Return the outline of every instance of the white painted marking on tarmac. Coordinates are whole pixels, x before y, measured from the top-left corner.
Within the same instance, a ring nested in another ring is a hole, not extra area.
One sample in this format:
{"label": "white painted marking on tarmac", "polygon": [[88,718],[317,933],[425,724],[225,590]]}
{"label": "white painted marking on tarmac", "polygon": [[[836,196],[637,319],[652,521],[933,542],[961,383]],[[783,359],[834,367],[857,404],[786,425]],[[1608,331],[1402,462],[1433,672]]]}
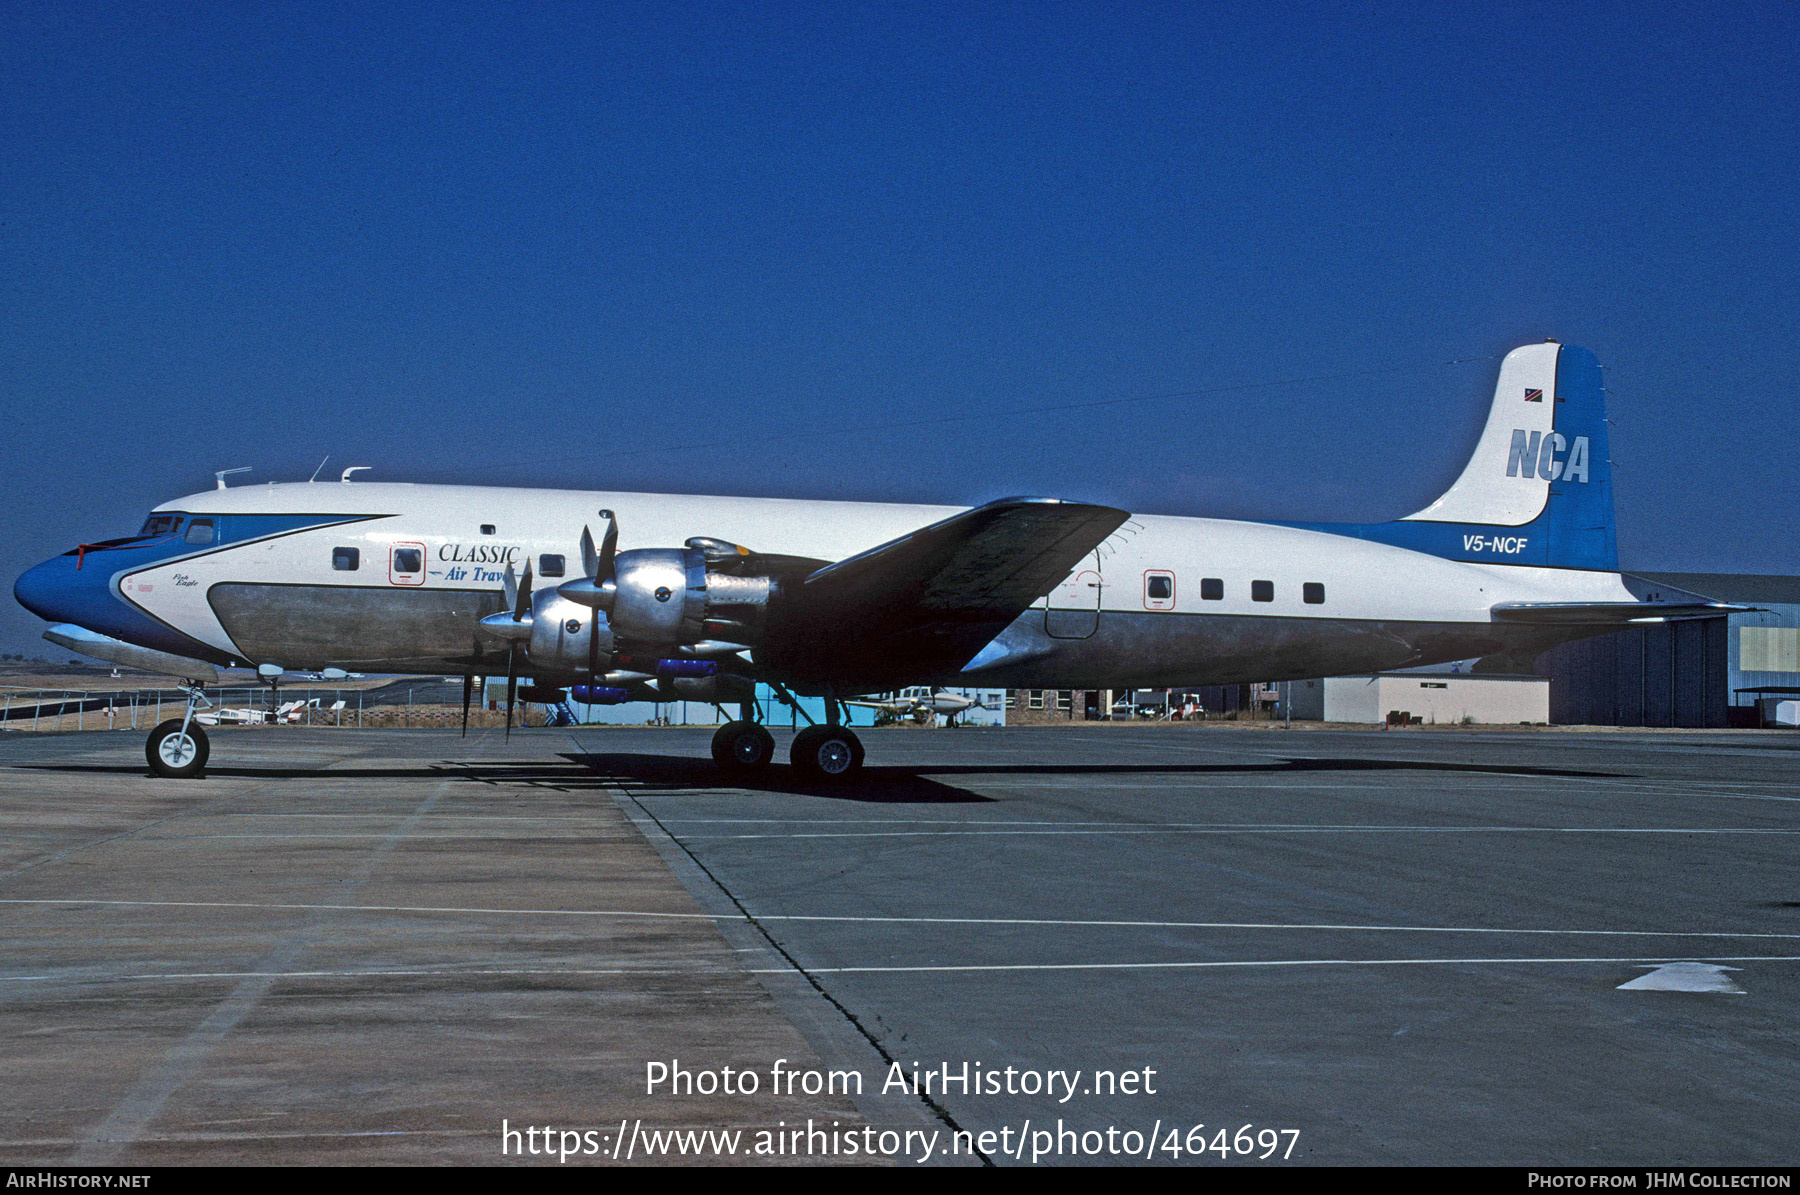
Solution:
{"label": "white painted marking on tarmac", "polygon": [[1647,974],[1616,986],[1618,990],[1639,990],[1689,992],[1723,994],[1746,994],[1744,990],[1725,973],[1741,969],[1702,962],[1680,961],[1655,965]]}
{"label": "white painted marking on tarmac", "polygon": [[[193,1078],[215,1048],[255,1011],[274,981],[262,975],[247,975],[183,1038],[140,1074],[135,1085],[101,1122],[90,1130],[70,1160],[77,1165],[99,1165],[111,1162],[123,1148],[135,1141],[172,1095]],[[418,817],[430,812],[454,781],[444,779],[412,810],[412,814],[393,828],[360,865],[335,885],[335,892],[347,897],[362,889],[380,865],[416,827]],[[326,926],[323,918],[315,915],[285,934],[270,947],[260,962],[271,971],[281,971],[298,959]]]}
{"label": "white painted marking on tarmac", "polygon": [[[1333,967],[1437,966],[1454,965],[1652,965],[1645,957],[1456,957],[1452,958],[1391,958],[1369,959],[1337,958],[1097,963],[876,965],[865,966],[805,967],[806,974],[1035,972],[1044,971],[1128,971]],[[680,968],[537,968],[431,969],[425,968],[350,970],[138,973],[14,976],[9,982],[122,983],[149,981],[191,981],[227,979],[265,983],[287,979],[467,978],[476,977],[568,977],[671,974],[692,975],[791,974],[796,968],[700,967]],[[1800,956],[1714,956],[1732,962],[1800,962]]]}
{"label": "white painted marking on tarmac", "polygon": [[[1119,929],[1123,928],[1387,933],[1476,934],[1530,936],[1662,937],[1764,940],[1800,940],[1800,933],[1753,931],[1716,931],[1412,925],[1337,923],[1278,923],[1111,919],[1004,918],[928,916],[874,916],[818,914],[757,914],[754,920],[866,924],[970,925],[975,926]],[[272,911],[308,911],[564,917],[717,920],[728,918],[705,913],[680,913],[632,910],[303,904],[295,903],[22,898],[0,898],[0,905],[250,909]],[[750,921],[749,916],[728,919]]]}
{"label": "white painted marking on tarmac", "polygon": [[[1610,965],[1650,963],[1644,958],[1564,957],[1471,957],[1463,958],[1220,960],[1194,961],[1110,963],[1001,964],[806,967],[807,974],[1005,972],[1060,971],[1239,969],[1250,968],[1399,966],[1420,965],[1606,964]],[[1731,961],[1780,962],[1800,962],[1800,956],[1715,956]],[[786,968],[758,970],[752,973],[786,973]]]}
{"label": "white painted marking on tarmac", "polygon": [[699,841],[774,839],[996,836],[1100,836],[1283,834],[1380,834],[1384,833],[1463,834],[1676,835],[1742,835],[1785,836],[1800,835],[1800,829],[1758,828],[1616,828],[1489,826],[1450,827],[1438,826],[1244,826],[1212,828],[1153,826],[1130,829],[983,829],[916,831],[867,831],[730,834],[683,834],[684,839]]}

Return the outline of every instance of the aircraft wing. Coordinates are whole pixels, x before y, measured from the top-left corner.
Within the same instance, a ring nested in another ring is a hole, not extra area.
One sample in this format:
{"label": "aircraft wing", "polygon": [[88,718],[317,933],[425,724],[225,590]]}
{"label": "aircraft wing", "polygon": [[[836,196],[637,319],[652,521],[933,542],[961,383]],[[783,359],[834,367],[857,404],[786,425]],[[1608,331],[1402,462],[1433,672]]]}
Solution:
{"label": "aircraft wing", "polygon": [[758,657],[798,677],[868,689],[896,685],[924,670],[954,671],[1035,601],[1047,593],[1129,517],[1129,512],[1109,507],[1044,498],[1007,498],[980,506],[815,571],[787,589],[780,642]]}

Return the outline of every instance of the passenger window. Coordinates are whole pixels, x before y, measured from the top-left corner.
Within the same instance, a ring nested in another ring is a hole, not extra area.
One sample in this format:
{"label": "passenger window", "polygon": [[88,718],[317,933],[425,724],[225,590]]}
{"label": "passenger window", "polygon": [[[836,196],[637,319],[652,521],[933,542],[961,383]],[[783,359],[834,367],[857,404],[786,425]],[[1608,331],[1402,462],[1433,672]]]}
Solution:
{"label": "passenger window", "polygon": [[1304,583],[1303,588],[1303,601],[1307,604],[1323,604],[1325,600],[1325,586],[1321,583]]}
{"label": "passenger window", "polygon": [[396,547],[393,553],[393,568],[396,573],[416,573],[422,570],[422,553],[420,549],[407,547]]}
{"label": "passenger window", "polygon": [[1209,601],[1223,600],[1224,595],[1224,588],[1222,578],[1203,578],[1201,582],[1201,599]]}
{"label": "passenger window", "polygon": [[351,547],[334,547],[332,554],[332,566],[335,571],[355,571],[359,568],[360,558],[359,548]]}
{"label": "passenger window", "polygon": [[1165,571],[1147,571],[1144,575],[1144,605],[1149,610],[1169,610],[1174,608],[1175,581],[1172,573]]}
{"label": "passenger window", "polygon": [[215,534],[214,521],[209,518],[196,518],[189,524],[185,539],[188,544],[201,545],[206,545],[214,542]]}
{"label": "passenger window", "polygon": [[495,525],[491,524],[481,524],[480,529],[481,533],[485,535],[491,535],[495,534]]}
{"label": "passenger window", "polygon": [[539,575],[548,578],[555,578],[562,577],[565,572],[565,556],[557,554],[542,554],[539,558]]}
{"label": "passenger window", "polygon": [[1258,602],[1270,602],[1274,600],[1274,589],[1273,582],[1268,580],[1253,580],[1251,584],[1251,592],[1252,600]]}

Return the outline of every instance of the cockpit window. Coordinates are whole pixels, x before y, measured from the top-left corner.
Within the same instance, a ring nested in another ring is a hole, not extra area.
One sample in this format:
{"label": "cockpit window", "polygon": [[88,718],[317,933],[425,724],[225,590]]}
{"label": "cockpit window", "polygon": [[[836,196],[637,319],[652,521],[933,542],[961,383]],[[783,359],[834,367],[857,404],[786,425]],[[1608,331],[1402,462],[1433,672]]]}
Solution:
{"label": "cockpit window", "polygon": [[147,520],[140,534],[145,535],[157,535],[172,534],[180,531],[184,522],[184,516],[178,515],[151,515]]}
{"label": "cockpit window", "polygon": [[210,518],[195,518],[189,523],[184,542],[195,545],[205,545],[213,543],[215,538],[214,520]]}

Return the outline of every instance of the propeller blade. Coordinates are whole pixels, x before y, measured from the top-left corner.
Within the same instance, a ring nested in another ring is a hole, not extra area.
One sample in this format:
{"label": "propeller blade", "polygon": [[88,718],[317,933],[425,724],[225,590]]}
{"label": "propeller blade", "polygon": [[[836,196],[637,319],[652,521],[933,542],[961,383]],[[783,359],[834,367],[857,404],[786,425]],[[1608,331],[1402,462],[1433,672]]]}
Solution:
{"label": "propeller blade", "polygon": [[522,580],[519,584],[516,603],[513,612],[514,622],[522,621],[531,610],[532,580],[532,566],[528,558]]}
{"label": "propeller blade", "polygon": [[509,561],[502,579],[504,604],[506,609],[513,610],[517,609],[518,589],[517,579],[512,566]]}
{"label": "propeller blade", "polygon": [[463,681],[462,714],[462,737],[466,738],[473,692],[474,673],[466,671]]}
{"label": "propeller blade", "polygon": [[617,521],[612,510],[607,509],[598,511],[599,515],[607,520],[607,527],[603,537],[595,567],[588,574],[597,581],[612,579],[615,571],[615,561],[618,537]]}
{"label": "propeller blade", "polygon": [[508,660],[506,731],[504,736],[509,740],[513,722],[516,694],[517,670],[517,643],[509,644]]}
{"label": "propeller blade", "polygon": [[588,577],[593,577],[598,567],[598,557],[590,529],[584,525],[580,543],[580,548],[583,565],[583,574]]}

